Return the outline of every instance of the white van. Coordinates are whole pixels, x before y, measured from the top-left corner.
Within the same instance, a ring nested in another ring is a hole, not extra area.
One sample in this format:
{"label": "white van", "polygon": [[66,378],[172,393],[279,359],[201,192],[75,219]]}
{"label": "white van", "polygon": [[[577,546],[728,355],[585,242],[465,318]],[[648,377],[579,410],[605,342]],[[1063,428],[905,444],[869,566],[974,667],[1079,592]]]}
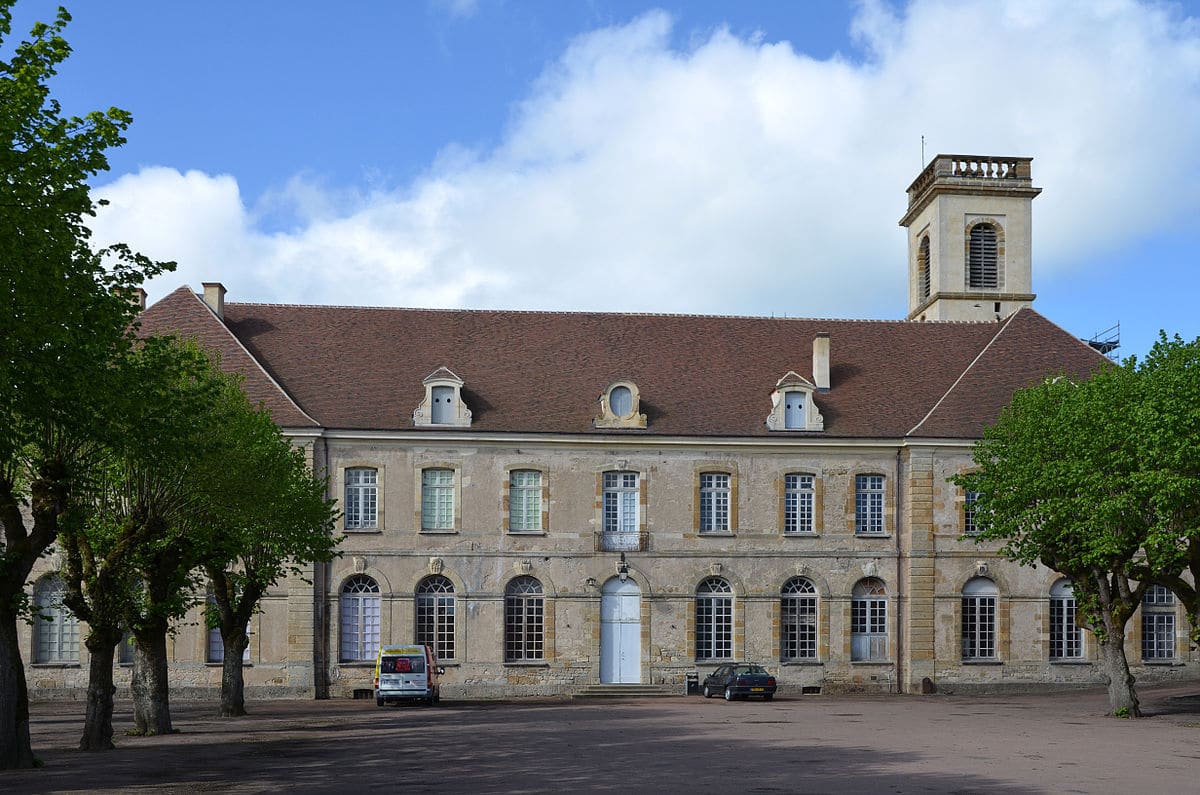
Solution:
{"label": "white van", "polygon": [[375,670],[374,687],[377,706],[383,706],[388,702],[398,702],[404,700],[414,700],[430,705],[437,703],[440,699],[439,675],[444,674],[444,668],[438,666],[432,647],[426,643],[400,646],[381,646]]}

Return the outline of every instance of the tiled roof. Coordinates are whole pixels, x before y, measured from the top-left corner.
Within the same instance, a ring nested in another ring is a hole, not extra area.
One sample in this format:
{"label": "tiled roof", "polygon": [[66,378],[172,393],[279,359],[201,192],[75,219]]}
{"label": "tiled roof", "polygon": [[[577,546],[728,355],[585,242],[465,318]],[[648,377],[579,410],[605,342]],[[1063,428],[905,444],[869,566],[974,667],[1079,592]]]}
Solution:
{"label": "tiled roof", "polygon": [[[657,436],[761,437],[810,436],[868,438],[930,437],[975,438],[1015,390],[1060,371],[1077,377],[1095,370],[1105,359],[1032,310],[1022,310],[1002,323],[932,323],[672,315],[404,309],[225,303],[225,324],[232,335],[221,335],[220,321],[183,287],[144,312],[143,327],[150,334],[172,329],[222,353],[223,365],[248,372],[247,389],[253,399],[265,401],[282,426],[317,424],[330,429],[413,430],[412,413],[424,397],[423,378],[445,366],[464,380],[463,397],[474,417],[470,431]],[[819,331],[830,333],[830,390],[814,395],[825,424],[824,432],[770,432],[765,426],[776,382],[790,370],[811,379],[813,339]],[[603,389],[617,379],[637,383],[646,430],[597,430],[592,425]],[[311,420],[303,420],[292,400]]]}

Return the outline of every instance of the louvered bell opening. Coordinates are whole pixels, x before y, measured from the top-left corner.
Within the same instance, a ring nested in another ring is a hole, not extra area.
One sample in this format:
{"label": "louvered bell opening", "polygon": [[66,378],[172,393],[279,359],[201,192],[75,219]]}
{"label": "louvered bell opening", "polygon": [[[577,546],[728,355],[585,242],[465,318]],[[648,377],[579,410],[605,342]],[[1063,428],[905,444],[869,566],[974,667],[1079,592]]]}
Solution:
{"label": "louvered bell opening", "polygon": [[996,288],[998,284],[997,239],[994,227],[989,224],[981,224],[972,229],[970,237],[969,262],[969,287],[974,288]]}
{"label": "louvered bell opening", "polygon": [[931,277],[929,257],[929,237],[924,237],[921,242],[918,255],[918,264],[923,298],[929,298],[931,291]]}

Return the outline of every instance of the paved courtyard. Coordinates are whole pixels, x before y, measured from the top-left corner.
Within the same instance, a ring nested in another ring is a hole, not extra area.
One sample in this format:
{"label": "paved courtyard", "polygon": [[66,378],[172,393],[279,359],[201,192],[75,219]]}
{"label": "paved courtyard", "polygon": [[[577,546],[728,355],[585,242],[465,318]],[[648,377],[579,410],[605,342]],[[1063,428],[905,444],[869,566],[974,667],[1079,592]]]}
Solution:
{"label": "paved courtyard", "polygon": [[[1148,718],[1136,721],[1103,718],[1105,695],[1097,691],[1049,696],[986,697],[910,696],[777,698],[774,702],[732,702],[681,697],[614,701],[443,702],[440,707],[377,708],[371,700],[251,702],[252,715],[240,720],[216,719],[212,703],[178,703],[173,706],[178,735],[153,738],[119,737],[117,751],[88,755],[75,750],[84,709],[81,703],[37,703],[33,709],[34,744],[46,767],[37,771],[0,772],[1,792],[466,792],[602,792],[823,793],[827,792],[1060,793],[1183,793],[1200,791],[1200,682],[1191,685],[1141,691]],[[129,704],[118,705],[117,732],[131,726]]]}

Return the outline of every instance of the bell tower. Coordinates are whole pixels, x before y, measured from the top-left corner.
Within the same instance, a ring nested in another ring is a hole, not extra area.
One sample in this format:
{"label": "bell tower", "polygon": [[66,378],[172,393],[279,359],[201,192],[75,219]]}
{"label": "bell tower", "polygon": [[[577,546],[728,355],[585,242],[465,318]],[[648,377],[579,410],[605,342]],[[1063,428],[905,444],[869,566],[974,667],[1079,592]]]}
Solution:
{"label": "bell tower", "polygon": [[1031,271],[1031,203],[1042,190],[1032,186],[1031,158],[948,155],[938,154],[908,188],[909,207],[899,224],[908,230],[909,320],[996,321],[1033,302]]}

